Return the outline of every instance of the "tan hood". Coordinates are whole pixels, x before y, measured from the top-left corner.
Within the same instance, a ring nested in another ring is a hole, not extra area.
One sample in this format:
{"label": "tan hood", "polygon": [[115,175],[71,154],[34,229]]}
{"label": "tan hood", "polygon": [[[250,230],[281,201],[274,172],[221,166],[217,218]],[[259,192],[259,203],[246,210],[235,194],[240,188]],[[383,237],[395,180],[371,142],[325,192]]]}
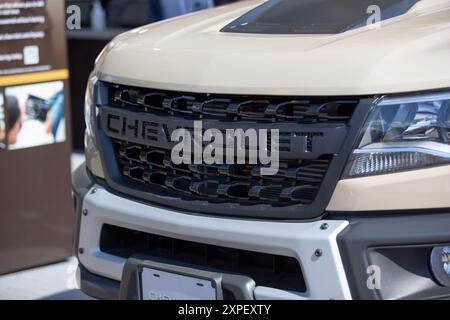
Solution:
{"label": "tan hood", "polygon": [[209,93],[292,95],[359,95],[417,91],[441,88],[450,88],[450,0],[422,0],[404,15],[384,21],[380,29],[372,30],[365,27],[334,35],[266,35],[221,33],[222,28],[263,1],[245,1],[142,27],[120,35],[110,45],[109,52],[103,54],[96,66],[102,79],[118,83],[161,89]]}

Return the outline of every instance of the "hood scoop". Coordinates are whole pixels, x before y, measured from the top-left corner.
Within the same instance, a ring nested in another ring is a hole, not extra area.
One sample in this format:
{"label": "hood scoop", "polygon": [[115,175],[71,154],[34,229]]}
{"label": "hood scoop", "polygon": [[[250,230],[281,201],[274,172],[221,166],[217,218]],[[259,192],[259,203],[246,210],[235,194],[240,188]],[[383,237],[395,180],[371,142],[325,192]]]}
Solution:
{"label": "hood scoop", "polygon": [[374,5],[379,7],[381,16],[381,21],[405,14],[420,0],[308,0],[270,0],[250,11],[222,29],[221,32],[236,33],[275,34],[336,34],[361,27],[366,25],[368,20],[374,12],[367,9]]}

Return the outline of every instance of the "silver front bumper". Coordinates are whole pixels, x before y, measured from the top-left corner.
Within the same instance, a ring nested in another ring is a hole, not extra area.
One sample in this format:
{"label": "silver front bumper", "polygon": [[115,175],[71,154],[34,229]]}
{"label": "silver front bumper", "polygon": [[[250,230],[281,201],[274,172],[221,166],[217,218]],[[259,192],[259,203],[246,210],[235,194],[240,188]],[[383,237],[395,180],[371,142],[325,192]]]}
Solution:
{"label": "silver front bumper", "polygon": [[[243,220],[202,216],[178,212],[148,205],[114,195],[99,186],[94,186],[83,200],[83,210],[87,210],[87,215],[83,216],[81,222],[79,246],[84,251],[79,256],[80,263],[93,274],[120,281],[126,260],[100,251],[99,245],[102,226],[106,224],[122,227],[138,231],[184,240],[250,251],[287,256],[296,258],[300,263],[308,290],[306,293],[298,293],[257,286],[254,293],[256,299],[352,299],[336,240],[338,234],[348,226],[348,221],[325,221],[330,227],[323,231],[321,227],[324,222],[284,222]],[[318,248],[323,252],[322,257],[316,257],[315,253]]]}

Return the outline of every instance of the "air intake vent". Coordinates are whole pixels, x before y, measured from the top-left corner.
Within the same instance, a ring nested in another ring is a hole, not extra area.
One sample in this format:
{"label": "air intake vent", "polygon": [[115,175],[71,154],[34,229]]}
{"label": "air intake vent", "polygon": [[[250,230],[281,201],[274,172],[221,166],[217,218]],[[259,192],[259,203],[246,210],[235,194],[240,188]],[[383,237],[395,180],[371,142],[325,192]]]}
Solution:
{"label": "air intake vent", "polygon": [[248,204],[269,203],[291,205],[296,203],[306,205],[313,201],[330,164],[330,156],[314,160],[284,161],[280,163],[280,170],[276,176],[261,176],[261,165],[174,165],[170,160],[170,150],[161,149],[114,140],[114,144],[121,172],[125,176],[148,187],[150,193],[152,188],[158,188],[170,192],[177,193],[181,196],[187,195],[193,198],[199,197],[216,201],[235,202],[244,202]]}
{"label": "air intake vent", "polygon": [[112,105],[131,111],[150,112],[158,114],[176,115],[194,119],[252,120],[274,122],[325,123],[333,123],[340,122],[345,123],[349,121],[358,102],[358,99],[341,99],[330,101],[326,99],[288,99],[281,97],[274,97],[270,99],[233,96],[227,98],[204,95],[189,95],[181,93],[135,88],[129,88],[112,84],[110,100]]}
{"label": "air intake vent", "polygon": [[299,292],[306,292],[306,285],[300,265],[295,258],[222,247],[199,243],[185,241],[136,231],[110,225],[105,225],[102,230],[100,242],[100,250],[111,255],[127,259],[136,254],[143,254],[150,257],[165,259],[184,265],[188,264],[197,269],[206,268],[228,273],[244,275],[253,279],[258,286],[264,286],[277,289]]}

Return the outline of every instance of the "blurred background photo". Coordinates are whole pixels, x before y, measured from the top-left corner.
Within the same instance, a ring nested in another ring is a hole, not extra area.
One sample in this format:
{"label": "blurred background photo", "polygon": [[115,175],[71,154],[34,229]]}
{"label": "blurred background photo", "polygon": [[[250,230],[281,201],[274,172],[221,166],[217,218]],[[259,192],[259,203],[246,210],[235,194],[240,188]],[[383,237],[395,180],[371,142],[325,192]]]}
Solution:
{"label": "blurred background photo", "polygon": [[9,150],[21,149],[66,141],[65,127],[63,81],[53,81],[55,82],[42,83],[22,86],[10,87],[5,90],[6,95],[5,104],[7,112],[7,130],[6,137]]}

